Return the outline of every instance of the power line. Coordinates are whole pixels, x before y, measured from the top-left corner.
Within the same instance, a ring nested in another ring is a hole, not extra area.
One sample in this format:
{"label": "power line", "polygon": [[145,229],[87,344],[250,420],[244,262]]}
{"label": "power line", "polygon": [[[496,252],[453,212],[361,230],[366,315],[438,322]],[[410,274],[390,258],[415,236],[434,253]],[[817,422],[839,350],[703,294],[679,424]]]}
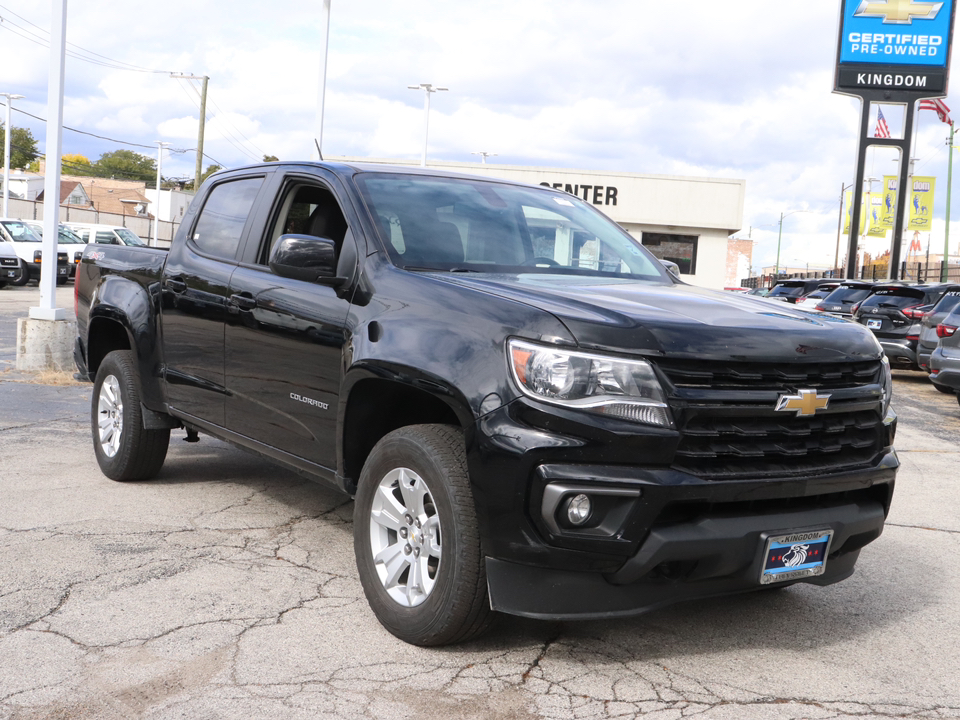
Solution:
{"label": "power line", "polygon": [[[262,161],[262,157],[254,154],[242,146],[242,142],[233,136],[229,136],[220,130],[221,136],[235,148],[240,152],[251,158],[256,162]],[[195,106],[199,107],[198,99],[193,98],[181,85],[181,88]],[[193,82],[189,82],[189,88],[199,97],[199,92]],[[206,115],[205,120],[211,120],[210,115]],[[224,119],[220,122],[229,124]]]}
{"label": "power line", "polygon": [[[108,141],[125,145],[153,150],[155,147],[153,146],[130,142],[99,135],[67,126],[63,126],[64,129],[77,133]],[[13,110],[45,123],[47,122],[45,119],[16,107],[12,107]],[[188,150],[170,148],[170,151],[180,153],[185,152]]]}
{"label": "power line", "polygon": [[[138,66],[122,61],[116,60],[68,42],[67,45],[76,50],[66,50],[66,55],[89,63],[120,70],[157,74],[164,74],[169,71],[154,70]],[[43,47],[49,48],[49,40],[45,37],[34,32],[0,15],[0,27]],[[25,23],[35,28],[45,35],[49,35],[48,31],[1,4],[1,9]],[[79,53],[84,53],[95,57],[86,57]],[[20,32],[12,29],[17,28]]]}

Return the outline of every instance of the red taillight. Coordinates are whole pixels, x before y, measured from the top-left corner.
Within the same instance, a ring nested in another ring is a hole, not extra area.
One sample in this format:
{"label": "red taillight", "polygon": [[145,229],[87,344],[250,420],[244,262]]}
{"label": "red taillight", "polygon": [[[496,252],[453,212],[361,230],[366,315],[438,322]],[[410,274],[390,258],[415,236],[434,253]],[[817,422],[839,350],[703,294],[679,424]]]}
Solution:
{"label": "red taillight", "polygon": [[919,308],[922,306],[914,306],[903,309],[902,312],[905,316],[911,319],[921,319],[925,313],[925,311]]}
{"label": "red taillight", "polygon": [[943,338],[952,337],[958,328],[956,326],[952,326],[943,324],[939,324],[936,329],[937,334],[938,338]]}
{"label": "red taillight", "polygon": [[79,273],[74,279],[74,301],[75,317],[78,317],[78,287]]}
{"label": "red taillight", "polygon": [[919,335],[907,335],[906,338],[909,341],[918,341],[919,339]]}
{"label": "red taillight", "polygon": [[855,304],[851,307],[851,314],[856,314],[860,306],[862,301]]}
{"label": "red taillight", "polygon": [[825,311],[826,307],[823,303],[818,303],[814,308],[818,311]]}

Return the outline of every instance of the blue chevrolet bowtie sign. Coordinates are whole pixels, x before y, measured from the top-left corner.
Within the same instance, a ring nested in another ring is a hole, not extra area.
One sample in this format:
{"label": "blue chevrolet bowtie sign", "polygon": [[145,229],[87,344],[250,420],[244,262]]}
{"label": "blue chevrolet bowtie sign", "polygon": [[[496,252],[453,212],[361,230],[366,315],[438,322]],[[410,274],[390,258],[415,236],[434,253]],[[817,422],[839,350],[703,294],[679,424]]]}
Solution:
{"label": "blue chevrolet bowtie sign", "polygon": [[843,0],[838,55],[837,89],[886,89],[924,92],[928,94],[945,91],[955,0],[928,2],[920,0]]}

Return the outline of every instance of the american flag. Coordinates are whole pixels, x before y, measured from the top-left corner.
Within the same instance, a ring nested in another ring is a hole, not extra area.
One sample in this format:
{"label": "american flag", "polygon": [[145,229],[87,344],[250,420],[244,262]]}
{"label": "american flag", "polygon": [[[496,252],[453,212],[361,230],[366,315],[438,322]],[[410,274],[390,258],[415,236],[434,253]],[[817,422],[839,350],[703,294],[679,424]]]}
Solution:
{"label": "american flag", "polygon": [[877,123],[875,131],[875,138],[890,138],[891,136],[888,126],[882,113],[882,110],[878,107]]}
{"label": "american flag", "polygon": [[953,122],[949,115],[950,110],[941,99],[921,99],[918,104],[918,108],[921,110],[926,109],[935,111],[942,122],[953,125]]}

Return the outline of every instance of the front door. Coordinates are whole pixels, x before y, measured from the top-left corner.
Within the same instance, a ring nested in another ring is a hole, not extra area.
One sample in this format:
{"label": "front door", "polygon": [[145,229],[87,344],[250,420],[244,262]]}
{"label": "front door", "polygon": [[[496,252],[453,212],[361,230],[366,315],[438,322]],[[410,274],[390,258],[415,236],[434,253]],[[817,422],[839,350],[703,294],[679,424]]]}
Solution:
{"label": "front door", "polygon": [[339,251],[345,242],[353,242],[340,206],[328,186],[308,176],[291,176],[284,180],[279,198],[258,246],[250,251],[251,262],[241,264],[231,277],[225,338],[226,424],[229,429],[329,469],[336,469],[336,429],[342,358],[347,336],[346,325],[350,302],[331,287],[276,276],[267,264],[271,247],[281,235],[293,233],[334,239]]}

